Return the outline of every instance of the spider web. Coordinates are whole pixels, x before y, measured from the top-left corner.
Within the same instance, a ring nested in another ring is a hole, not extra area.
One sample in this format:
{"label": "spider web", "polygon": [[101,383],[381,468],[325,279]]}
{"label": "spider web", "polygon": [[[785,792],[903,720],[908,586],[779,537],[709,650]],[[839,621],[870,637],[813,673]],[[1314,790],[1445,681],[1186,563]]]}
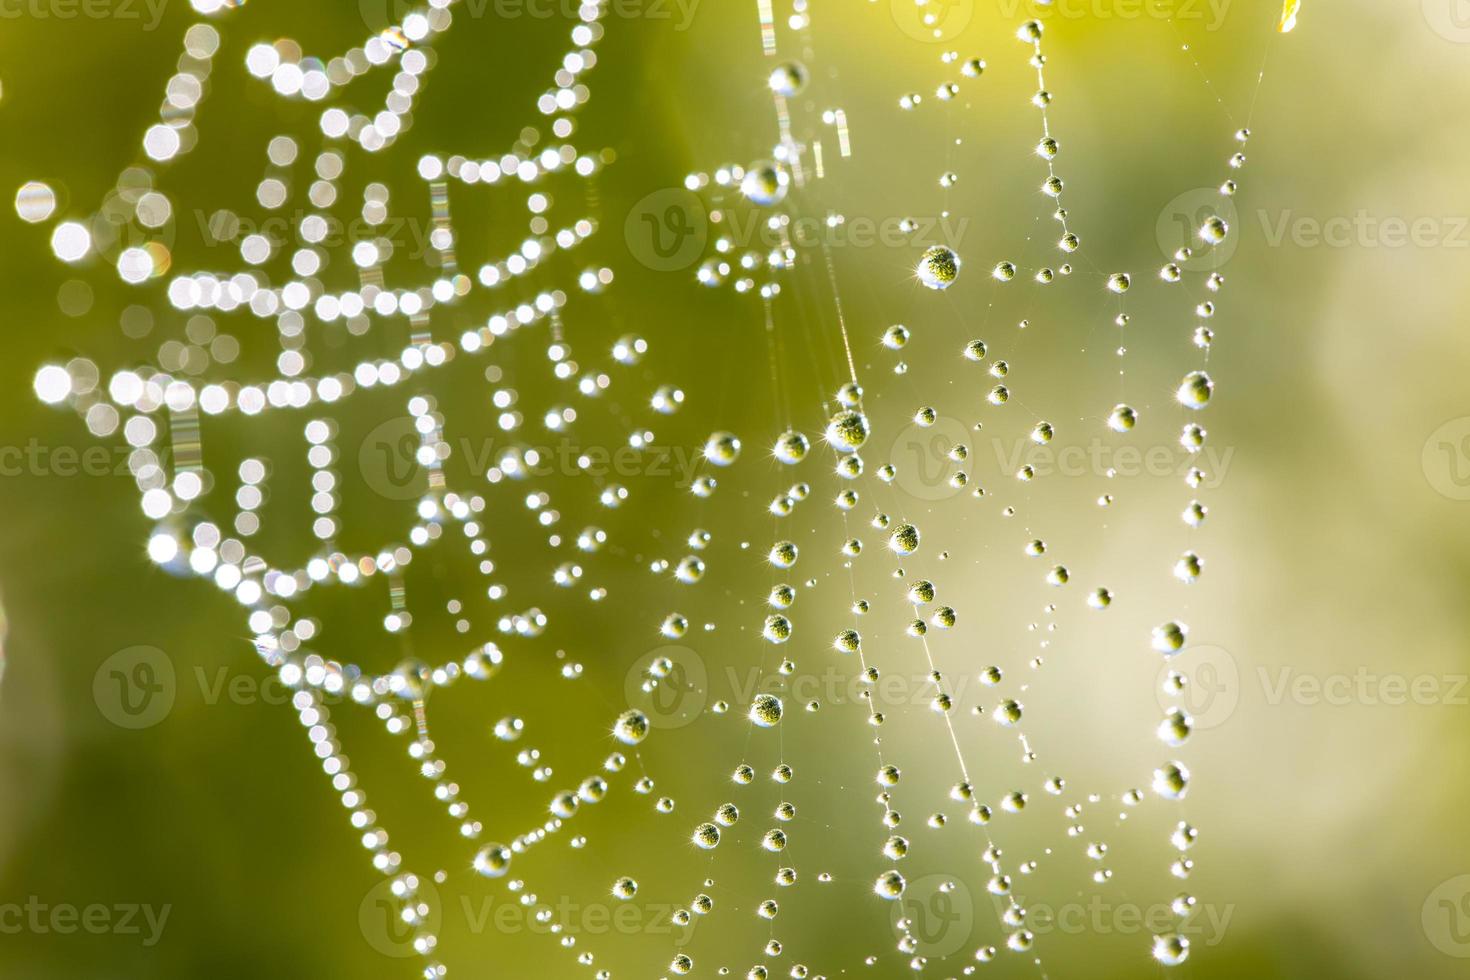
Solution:
{"label": "spider web", "polygon": [[[843,109],[803,110],[804,64],[780,57],[774,9],[757,3],[778,135],[770,160],[688,177],[717,234],[694,279],[757,296],[782,434],[763,474],[730,467],[749,452],[723,430],[691,442],[683,389],[657,382],[649,343],[619,328],[612,270],[581,258],[603,232],[595,179],[611,155],[574,144],[607,6],[588,2],[534,114],[549,120],[550,140],[529,126],[496,157],[449,146],[415,156],[416,202],[399,204],[399,173],[377,167],[405,140],[455,22],[452,0],[429,4],[339,55],[310,55],[290,39],[248,48],[246,71],[285,104],[322,107],[309,134],[272,137],[254,203],[265,216],[306,201],[279,237],[225,209],[210,218],[209,235],[240,253],[224,266],[181,268],[174,204],[151,176],[204,141],[194,125],[233,4],[194,0],[199,14],[140,160],[90,221],[58,224],[52,244],[64,262],[105,255],[125,280],[165,296],[158,309],[188,321],[192,344],[215,353],[219,324],[273,323],[278,349],[241,360],[176,351],[179,362],[102,372],[86,358],[43,369],[36,386],[46,401],[71,403],[95,435],[126,439],[155,563],[174,574],[205,578],[240,601],[259,660],[286,685],[312,751],[381,881],[362,902],[362,933],[377,950],[441,977],[454,935],[485,927],[453,918],[451,893],[500,886],[532,924],[546,963],[574,962],[600,978],[620,956],[645,971],[702,972],[741,955],[758,961],[745,975],[817,976],[855,966],[812,937],[779,935],[788,894],[829,915],[864,914],[891,923],[894,943],[856,954],[871,965],[897,952],[906,968],[1007,955],[1046,974],[1019,885],[1039,861],[1005,854],[990,823],[1022,811],[1037,789],[1066,805],[1067,837],[1081,836],[1081,813],[1103,801],[1138,806],[1142,792],[1081,793],[1036,761],[1014,673],[1041,669],[1041,655],[1005,668],[960,661],[991,696],[983,735],[960,725],[961,693],[943,635],[971,624],[942,581],[947,510],[985,495],[968,469],[966,443],[923,435],[945,417],[918,409],[919,442],[897,443],[868,470],[859,452],[896,425],[865,404],[832,250],[786,237],[792,216],[816,212],[829,170],[851,165],[853,137]],[[1025,24],[1017,42],[1036,71],[1042,187],[1055,201],[1062,265],[945,266],[943,253],[918,256],[917,279],[943,288],[960,275],[1050,283],[1075,276],[1113,294],[1122,327],[1129,276],[1069,261],[1079,245],[1061,205],[1039,23]],[[658,895],[668,919],[584,939],[575,910],[537,895],[536,879],[555,891],[559,846],[600,867],[616,901]],[[582,618],[616,631],[631,592],[671,606],[656,626],[668,642],[640,654],[614,696],[588,680],[617,659],[577,652],[562,623]],[[879,831],[852,830],[844,793],[821,792],[823,746],[838,727],[875,736],[865,778],[876,778]],[[974,826],[969,863],[918,876],[907,870],[922,847],[897,808],[902,799],[931,810],[927,827]],[[802,696],[788,642],[817,634],[840,658],[838,695]],[[505,245],[478,231],[479,195],[517,198],[526,235]],[[667,767],[698,759],[682,803],[659,792],[644,753],[664,739],[688,739],[660,759]],[[795,389],[786,366],[797,343],[815,347],[833,382],[825,398]],[[736,256],[722,225],[747,208],[770,224],[776,247]],[[723,540],[751,505],[735,488],[766,488],[771,541]],[[753,559],[769,566],[771,595],[758,613],[722,584]],[[846,844],[811,831],[820,824],[881,853],[856,891],[837,867]],[[980,942],[930,930],[962,902],[995,906]],[[679,535],[650,534],[647,499],[672,484],[689,501],[665,516]],[[942,469],[941,498],[923,507],[901,497],[906,471]],[[1013,400],[995,349],[969,345],[966,357],[990,365],[992,408]],[[836,473],[810,476],[818,449],[796,423],[819,412]],[[1163,761],[1153,776],[1159,796],[1182,799],[1190,777],[1184,764]],[[741,758],[721,765],[703,757],[726,741],[708,733],[733,721],[743,726]],[[836,589],[850,614],[788,612],[800,595]],[[365,618],[381,625],[382,644],[347,651],[332,638]],[[408,770],[347,748],[385,734],[410,758]],[[890,743],[895,722],[920,732],[919,764],[905,771]],[[786,23],[803,60],[814,59],[810,14],[800,1]],[[418,826],[427,799],[450,835],[421,831],[406,848],[389,826]],[[1188,941],[1170,929],[1151,939],[1156,961],[1183,961]],[[1213,383],[1192,371],[1180,385],[1184,408],[1203,408]],[[873,508],[874,551],[893,557],[865,563],[855,515]],[[1187,878],[1194,831],[1180,821],[1171,873]],[[874,695],[884,677],[914,678],[898,711]],[[756,663],[722,698],[710,667]],[[814,543],[843,559],[797,582]],[[1150,641],[1173,656],[1185,638],[1166,621]],[[418,256],[390,231],[398,219],[422,231]],[[487,730],[498,759],[490,781],[476,771]],[[1008,769],[986,743],[998,730],[1019,759]],[[608,353],[585,365],[572,352],[591,334]],[[1039,415],[1024,420],[1034,443],[1050,442],[1054,427]],[[644,859],[674,845],[688,850],[672,870]],[[358,111],[366,83],[386,77],[387,93]],[[147,228],[140,240],[122,240],[118,215]],[[1165,283],[1183,282],[1183,252],[1159,274]],[[1048,588],[1067,584],[1067,566],[1046,562]],[[250,450],[268,424],[293,434],[267,440],[268,451]],[[1178,709],[1164,723],[1187,738],[1192,721]],[[1200,563],[1187,552],[1175,573],[1192,582]],[[987,897],[976,902],[962,881],[981,875]],[[715,937],[694,927],[710,916],[728,922]],[[1194,316],[1214,317],[1213,298],[1196,298]],[[486,258],[462,270],[470,239]],[[1131,409],[1121,402],[1110,417],[1123,432]],[[1085,845],[1089,862],[1104,862],[1107,846]],[[537,447],[532,424],[562,441]],[[823,712],[848,716],[792,731]],[[811,499],[838,502],[820,517]],[[627,387],[639,408],[613,400]]]}

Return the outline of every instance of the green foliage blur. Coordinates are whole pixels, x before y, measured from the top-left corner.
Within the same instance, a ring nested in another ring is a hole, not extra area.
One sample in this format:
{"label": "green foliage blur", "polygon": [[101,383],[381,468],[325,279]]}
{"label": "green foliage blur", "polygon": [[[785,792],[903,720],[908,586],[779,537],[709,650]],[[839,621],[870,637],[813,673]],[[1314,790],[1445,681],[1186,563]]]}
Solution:
{"label": "green foliage blur", "polygon": [[[778,135],[754,2],[625,0],[608,16],[573,143],[609,159],[595,179],[551,184],[558,214],[595,218],[593,239],[505,294],[566,287],[565,339],[578,363],[613,378],[601,401],[581,398],[547,371],[545,323],[428,377],[448,420],[502,446],[488,391],[515,386],[532,444],[559,445],[538,423],[548,408],[576,405],[580,446],[612,454],[634,427],[650,427],[671,463],[665,473],[634,466],[623,508],[599,508],[595,480],[559,465],[538,481],[493,489],[485,521],[507,599],[490,603],[473,567],[425,555],[409,575],[410,639],[385,634],[382,590],[320,598],[321,654],[385,672],[407,655],[440,662],[463,654],[446,599],[475,598],[472,638],[502,644],[504,670],[429,698],[433,738],[491,841],[544,824],[551,795],[595,772],[652,656],[674,655],[704,713],[673,705],[607,796],[515,861],[511,877],[572,925],[570,950],[500,883],[474,876],[469,845],[382,725],[348,704],[332,722],[406,868],[439,871],[440,957],[454,976],[661,976],[683,948],[700,976],[806,963],[814,976],[911,974],[874,877],[886,867],[872,734],[904,777],[893,790],[928,976],[957,976],[983,944],[1003,945],[978,831],[948,794],[961,775],[923,683],[929,671],[874,511],[919,525],[925,540],[909,571],[934,579],[958,626],[930,632],[977,797],[997,810],[988,828],[1031,912],[1044,976],[1119,979],[1164,972],[1149,959],[1149,932],[1177,893],[1196,895],[1188,978],[1460,977],[1470,948],[1466,640],[1470,464],[1464,175],[1470,40],[1452,1],[1306,3],[1294,34],[1277,35],[1278,3],[1242,0],[957,1],[942,42],[915,38],[902,2],[811,2],[811,50],[783,23],[780,50],[811,73],[792,118],[822,141],[825,175],[792,194],[814,240],[782,280],[769,333],[760,298],[697,284],[694,261],[664,257],[651,241],[688,174],[768,158]],[[241,608],[226,592],[155,567],[124,453],[32,394],[36,367],[84,355],[110,371],[149,362],[186,327],[158,281],[129,288],[103,262],[70,269],[49,254],[49,227],[21,223],[7,197],[29,179],[57,188],[60,217],[87,217],[138,153],[194,13],[184,0],[33,1],[0,7],[1,240],[0,591],[9,625],[0,703],[0,975],[7,979],[409,977],[422,968],[383,913],[381,885],[288,704],[255,653]],[[312,159],[320,106],[280,99],[242,70],[248,46],[290,36],[314,53],[359,45],[391,5],[252,1],[224,14],[195,151],[155,172],[174,203],[177,268],[235,269],[238,251],[205,242],[214,210],[254,214],[268,137],[291,133]],[[407,213],[428,216],[420,153],[498,157],[532,124],[572,23],[562,4],[471,3],[438,52],[410,132],[382,158],[349,160],[350,179],[384,181]],[[1226,175],[1241,181],[1211,350],[1210,475],[1199,491],[1182,482],[1174,386],[1204,359],[1192,342],[1203,271],[1172,287],[1155,276]],[[299,414],[271,413],[254,423],[204,427],[203,458],[225,488],[251,453],[275,466],[262,542],[291,562],[311,556]],[[775,464],[767,447],[788,424],[817,440],[847,369],[834,299],[838,298],[874,427],[861,505],[843,515],[825,445],[796,470]],[[398,540],[414,502],[375,492],[359,448],[402,410],[411,386],[362,398],[340,417],[347,489],[345,546]],[[1179,751],[1157,741],[1160,665],[1148,629],[1169,617],[1189,621],[1201,730]],[[175,684],[167,716],[132,730],[106,711],[109,658],[141,646],[162,652]],[[455,187],[451,200],[466,270],[526,234],[522,191]],[[1020,21],[1042,20],[1050,119],[1077,255],[1058,254]],[[831,650],[855,594],[874,604],[857,625],[889,680],[882,729],[870,728],[853,658]],[[800,545],[793,640],[777,649],[759,639],[777,535]],[[787,655],[820,711],[789,695],[780,728],[752,731],[743,712]],[[689,493],[689,470],[712,430],[734,431],[745,449],[709,501]],[[322,364],[394,356],[408,337],[394,332],[312,338]],[[586,524],[608,530],[603,553],[553,549],[522,498],[544,488],[568,541]],[[268,319],[218,317],[243,346],[239,377],[268,375],[277,346]],[[938,294],[915,283],[916,242],[952,245],[965,263],[954,287]],[[948,437],[969,445],[970,487],[954,493],[923,462]],[[1023,485],[1013,475],[1039,417],[1058,429],[1050,471]],[[1152,769],[1177,753],[1195,774],[1182,809],[1147,791]],[[705,580],[685,587],[651,563],[682,559],[697,528],[711,532]],[[688,833],[727,799],[745,814],[712,855],[693,849]],[[1023,701],[1034,763],[988,713],[1001,695]],[[1200,828],[1188,881],[1171,877],[1168,835],[1181,818]],[[781,800],[798,808],[780,858],[756,848]],[[543,637],[503,637],[495,618],[537,607],[549,617]],[[435,329],[451,339],[493,311],[482,294]],[[766,503],[801,479],[813,490],[790,518],[772,518]],[[1032,957],[1002,950],[980,973],[1035,976]],[[639,366],[617,366],[607,352],[628,333],[650,344]],[[1185,587],[1169,571],[1187,547],[1206,559],[1202,580]],[[744,247],[765,251],[746,205],[725,200]],[[123,333],[124,310],[142,302],[158,314],[147,337]],[[646,406],[664,383],[687,395],[679,414],[657,417]],[[572,289],[577,273],[608,266],[615,279],[599,297]],[[1132,272],[1126,332],[1104,276]],[[886,488],[870,475],[890,456],[921,475]],[[1009,362],[1007,406],[986,404],[994,359]],[[1126,439],[1102,424],[1120,400],[1141,416]],[[840,106],[851,130],[850,159],[819,115]],[[685,928],[670,917],[701,891],[716,907]],[[526,720],[520,742],[497,743],[490,726],[507,715]],[[577,560],[585,574],[570,590],[551,585],[558,564]],[[535,747],[552,777],[537,782],[515,753]],[[1176,516],[1196,496],[1211,509],[1198,531]],[[1029,273],[1066,260],[1075,270],[1042,287]],[[942,419],[931,437],[910,427],[924,404]],[[674,610],[691,623],[681,641],[658,635]],[[621,874],[641,883],[632,903],[609,897]],[[878,343],[898,323],[913,335],[900,353]],[[1024,273],[1002,286],[988,272],[1004,258]],[[1015,788],[1030,798],[1019,816],[996,805]],[[993,692],[975,678],[994,663],[1008,680]],[[866,545],[849,570],[838,546],[849,536]],[[991,348],[979,365],[959,353],[975,337]],[[1042,576],[1061,561],[1073,581],[1052,589]],[[1246,124],[1245,168],[1225,167]],[[1106,612],[1083,601],[1098,586],[1115,596]],[[795,887],[772,883],[781,864],[799,869]],[[757,772],[750,787],[729,780],[742,761]]]}

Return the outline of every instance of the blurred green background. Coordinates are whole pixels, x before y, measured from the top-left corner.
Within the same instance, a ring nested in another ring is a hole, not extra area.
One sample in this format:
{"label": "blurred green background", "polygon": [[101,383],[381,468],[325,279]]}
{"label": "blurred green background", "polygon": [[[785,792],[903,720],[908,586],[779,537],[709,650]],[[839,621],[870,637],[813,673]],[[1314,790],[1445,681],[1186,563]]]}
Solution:
{"label": "blurred green background", "polygon": [[[1145,919],[1183,889],[1198,897],[1186,977],[1460,977],[1470,954],[1466,606],[1470,409],[1464,394],[1467,208],[1463,187],[1470,14],[1459,1],[1307,3],[1295,34],[1276,36],[1276,3],[957,3],[942,44],[912,37],[905,8],[884,3],[812,3],[812,52],[783,24],[779,49],[813,76],[792,107],[798,136],[822,138],[827,174],[791,195],[794,212],[888,227],[909,216],[964,258],[960,281],[940,295],[913,282],[918,247],[828,237],[834,280],[816,246],[782,277],[771,348],[759,299],[649,266],[639,216],[692,173],[767,157],[777,137],[754,4],[704,1],[693,7],[626,4],[609,15],[573,143],[613,154],[595,180],[551,179],[555,216],[599,221],[587,246],[435,323],[442,338],[540,289],[567,286],[566,341],[580,366],[613,378],[599,402],[551,378],[543,323],[426,378],[461,438],[555,446],[537,420],[551,407],[577,405],[576,444],[612,450],[638,427],[689,460],[715,428],[738,433],[745,452],[708,501],[644,464],[617,511],[598,506],[602,479],[566,472],[480,490],[504,601],[485,600],[471,564],[439,545],[410,566],[408,639],[383,632],[384,584],[301,602],[325,627],[316,652],[382,672],[410,654],[437,662],[463,654],[443,602],[473,599],[471,639],[506,651],[500,676],[435,693],[427,709],[438,748],[492,841],[537,828],[554,790],[573,787],[615,747],[605,733],[655,655],[674,657],[684,697],[656,703],[654,732],[605,800],[515,860],[512,876],[574,923],[570,950],[506,889],[469,871],[472,852],[383,726],[349,705],[331,719],[407,869],[439,871],[440,956],[454,976],[658,976],[681,947],[706,977],[722,966],[892,977],[910,972],[872,878],[888,865],[855,663],[829,648],[855,594],[870,599],[863,648],[890,679],[882,754],[905,771],[895,794],[930,975],[957,976],[978,946],[1004,941],[985,888],[984,839],[945,795],[960,773],[923,686],[928,670],[873,512],[917,523],[925,542],[907,570],[934,580],[960,623],[930,635],[979,800],[1023,789],[1031,802],[989,825],[1026,900],[1045,976],[1123,977],[1154,973]],[[8,205],[3,211],[5,356],[0,585],[9,625],[0,713],[0,906],[107,907],[108,928],[64,934],[0,915],[0,975],[17,978],[413,976],[421,966],[383,916],[378,876],[251,644],[241,609],[227,594],[154,567],[131,478],[76,473],[61,460],[96,443],[72,412],[46,409],[32,394],[36,366],[86,355],[109,372],[150,362],[186,329],[158,282],[126,288],[103,263],[66,268]],[[58,189],[60,217],[87,217],[137,153],[194,12],[183,2],[77,8],[55,1],[5,8],[0,44],[1,187],[42,179]],[[250,216],[269,136],[293,133],[310,161],[317,107],[277,99],[240,69],[248,46],[289,35],[313,53],[360,45],[382,4],[329,10],[258,0],[214,20],[223,36],[192,154],[156,172],[175,206],[175,268],[234,269],[239,254],[202,240],[207,216],[222,207]],[[422,229],[429,201],[412,168],[421,152],[501,155],[535,115],[571,22],[480,7],[442,40],[411,130],[381,159],[350,158],[342,206],[350,218],[363,180],[383,180]],[[1183,486],[1174,385],[1202,359],[1190,342],[1203,272],[1166,287],[1153,275],[1220,180],[1244,124],[1251,126],[1208,368],[1216,382],[1205,487]],[[238,459],[258,453],[274,466],[261,549],[284,563],[310,557],[300,414],[276,413],[249,424],[205,422],[203,454],[227,499]],[[861,503],[843,523],[825,446],[798,469],[776,466],[766,448],[787,424],[817,437],[845,369],[833,303],[835,280],[874,427]],[[358,453],[423,384],[358,395],[341,413],[347,550],[401,540],[414,504],[378,495]],[[1046,78],[1078,269],[1051,286],[989,279],[994,261],[1060,264],[1036,143],[1035,79],[1014,27],[1032,15],[1045,23]],[[160,650],[174,673],[172,710],[139,731],[115,725],[94,683],[111,656],[139,645]],[[1173,616],[1189,622],[1197,735],[1180,751],[1157,742],[1159,658],[1147,648],[1149,627]],[[465,269],[525,235],[523,191],[456,187],[451,196]],[[798,542],[796,636],[778,652],[759,639],[775,538]],[[396,353],[408,335],[393,325],[361,338],[326,329],[308,344],[318,369]],[[1022,485],[1010,475],[1038,417],[1088,460]],[[277,349],[268,320],[216,316],[245,352],[207,377],[264,377]],[[780,728],[753,732],[743,708],[784,654],[796,663]],[[932,436],[908,424],[921,404],[970,449],[964,493],[944,486]],[[1118,802],[1176,753],[1195,773],[1186,804]],[[712,855],[692,850],[688,832],[728,799],[746,815]],[[650,563],[680,560],[696,527],[712,532],[705,579],[691,588]],[[1005,695],[1025,702],[1030,765],[1012,733],[969,713]],[[1181,817],[1201,828],[1189,881],[1170,878],[1168,833]],[[781,860],[756,847],[779,800],[798,806]],[[487,391],[516,389],[526,431],[499,435]],[[495,620],[538,607],[549,619],[542,637],[502,636]],[[548,492],[565,541],[551,548],[523,498]],[[773,519],[765,505],[799,478],[814,489],[791,517]],[[576,272],[607,265],[617,277],[600,297],[570,290]],[[1133,273],[1123,336],[1103,274]],[[845,109],[854,152],[841,160],[821,110]],[[637,367],[615,365],[607,352],[626,333],[650,343]],[[1186,547],[1207,560],[1201,581],[1186,588],[1169,571]],[[133,303],[158,313],[147,337],[127,337],[118,324]],[[668,919],[702,891],[717,909],[687,930]],[[995,358],[1010,363],[1008,405],[985,404]],[[609,546],[590,556],[568,546],[584,525],[606,528]],[[1085,842],[1107,841],[1110,882],[1094,886]],[[1033,958],[1004,951],[981,971],[1030,976]],[[1141,413],[1126,438],[1102,425],[1118,400]],[[676,416],[647,408],[662,383],[686,392]],[[526,720],[519,743],[495,742],[489,726],[510,714]],[[1138,473],[1124,447],[1163,452],[1162,471]],[[985,58],[985,76],[968,80],[940,55]],[[531,747],[554,773],[542,783],[514,756]],[[677,643],[656,629],[676,609],[692,626]],[[1195,531],[1176,515],[1195,496],[1211,510]],[[913,332],[901,354],[878,344],[893,322]],[[618,875],[639,879],[633,903],[607,897]],[[584,567],[575,589],[551,584],[564,561]],[[848,571],[838,548],[851,535],[868,546]],[[1042,580],[1054,557],[1073,573],[1061,590]],[[992,349],[978,366],[958,353],[975,336]],[[870,474],[891,457],[902,475],[886,488]],[[801,871],[793,889],[770,884],[779,863]],[[1100,585],[1116,595],[1104,613],[1083,602]],[[991,663],[1007,673],[995,692],[975,679]],[[759,773],[750,787],[728,780],[742,760]],[[789,785],[765,777],[781,760],[796,770]],[[782,903],[773,923],[754,915],[765,897]]]}

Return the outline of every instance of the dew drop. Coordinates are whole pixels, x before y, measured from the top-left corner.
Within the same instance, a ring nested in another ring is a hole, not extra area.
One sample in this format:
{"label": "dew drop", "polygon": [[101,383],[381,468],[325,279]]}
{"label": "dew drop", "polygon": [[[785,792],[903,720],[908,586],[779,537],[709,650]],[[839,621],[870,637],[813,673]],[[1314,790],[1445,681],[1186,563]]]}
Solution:
{"label": "dew drop", "polygon": [[896,900],[902,896],[906,887],[906,882],[902,874],[895,870],[888,870],[879,875],[875,883],[874,890],[879,897],[890,900]]}
{"label": "dew drop", "polygon": [[851,410],[836,413],[829,421],[826,430],[826,436],[828,443],[840,451],[852,452],[860,448],[867,440],[870,432],[868,419],[862,413]]}
{"label": "dew drop", "polygon": [[1162,768],[1155,770],[1152,786],[1156,794],[1167,799],[1176,800],[1184,798],[1187,794],[1190,778],[1189,770],[1181,762],[1167,762]]}
{"label": "dew drop", "polygon": [[748,715],[751,721],[759,727],[770,728],[778,724],[782,718],[783,710],[783,703],[777,696],[767,693],[757,695],[753,700]]}
{"label": "dew drop", "polygon": [[476,855],[473,862],[475,871],[482,876],[488,878],[497,878],[502,877],[508,872],[512,857],[511,849],[502,844],[490,844],[479,851]]}
{"label": "dew drop", "polygon": [[799,93],[806,86],[808,74],[804,65],[799,62],[791,61],[780,65],[773,70],[768,79],[768,84],[771,91],[778,95],[789,98]]}
{"label": "dew drop", "polygon": [[649,720],[644,713],[636,709],[631,709],[620,714],[614,725],[613,736],[621,743],[632,746],[641,743],[648,735],[650,728]]}
{"label": "dew drop", "polygon": [[1202,409],[1208,405],[1213,392],[1214,383],[1207,373],[1203,371],[1194,371],[1186,375],[1176,394],[1177,401],[1186,407],[1197,410]]}
{"label": "dew drop", "polygon": [[706,443],[704,453],[706,459],[713,464],[719,466],[727,466],[733,464],[738,458],[742,447],[740,439],[731,433],[727,432],[716,432],[709,437]]}
{"label": "dew drop", "polygon": [[1131,430],[1137,425],[1137,411],[1130,406],[1125,404],[1118,404],[1110,412],[1107,423],[1109,428],[1116,432],[1123,433]]}
{"label": "dew drop", "polygon": [[754,164],[747,170],[740,184],[742,194],[753,203],[760,206],[771,206],[780,203],[786,196],[791,180],[790,175],[786,169],[770,161],[762,161]]}
{"label": "dew drop", "polygon": [[960,270],[961,262],[959,257],[952,249],[942,245],[934,245],[923,252],[916,268],[916,274],[922,284],[931,289],[942,290],[948,288],[956,280]]}
{"label": "dew drop", "polygon": [[783,644],[790,638],[792,631],[792,624],[786,616],[780,615],[771,615],[766,618],[763,628],[763,635],[765,639],[774,644]]}
{"label": "dew drop", "polygon": [[1151,643],[1154,650],[1167,656],[1175,654],[1183,648],[1188,632],[1188,628],[1185,624],[1175,621],[1169,621],[1153,628]]}
{"label": "dew drop", "polygon": [[912,554],[918,549],[920,542],[920,535],[915,525],[904,523],[895,528],[890,537],[889,544],[890,549],[902,558]]}
{"label": "dew drop", "polygon": [[1176,966],[1182,964],[1189,956],[1189,940],[1183,936],[1176,934],[1154,936],[1153,940],[1152,953],[1153,958],[1164,966]]}
{"label": "dew drop", "polygon": [[1217,215],[1210,215],[1203,223],[1198,233],[1201,240],[1213,245],[1217,245],[1224,241],[1228,233],[1228,224]]}

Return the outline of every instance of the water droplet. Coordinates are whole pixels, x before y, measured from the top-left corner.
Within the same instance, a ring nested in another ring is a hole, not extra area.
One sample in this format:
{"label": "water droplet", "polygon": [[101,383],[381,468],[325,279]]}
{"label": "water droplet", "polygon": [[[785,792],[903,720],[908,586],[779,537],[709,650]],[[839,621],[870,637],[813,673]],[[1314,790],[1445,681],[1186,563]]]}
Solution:
{"label": "water droplet", "polygon": [[1188,739],[1193,729],[1193,719],[1180,708],[1175,707],[1170,709],[1157,729],[1158,737],[1167,744],[1174,747],[1182,746]]}
{"label": "water droplet", "polygon": [[895,870],[888,870],[879,875],[875,883],[874,890],[877,895],[884,899],[895,900],[902,896],[906,887],[906,882],[902,874]]}
{"label": "water droplet", "polygon": [[792,541],[780,541],[773,545],[769,553],[769,561],[778,568],[791,568],[797,560],[799,552],[797,547]]}
{"label": "water droplet", "polygon": [[826,439],[836,450],[849,452],[857,450],[866,442],[870,432],[868,420],[865,415],[856,411],[849,410],[836,413],[829,421],[826,431]]}
{"label": "water droplet", "polygon": [[732,465],[738,458],[742,447],[740,439],[731,433],[722,431],[711,434],[706,443],[704,453],[706,459],[715,465],[722,466]]}
{"label": "water droplet", "polygon": [[806,436],[796,431],[788,431],[779,436],[775,444],[774,454],[778,461],[785,464],[794,465],[804,459],[807,454],[810,445]]}
{"label": "water droplet", "polygon": [[1207,373],[1203,371],[1194,371],[1186,375],[1176,394],[1176,398],[1181,405],[1196,410],[1204,408],[1210,401],[1213,391],[1214,383]]}
{"label": "water droplet", "polygon": [[916,273],[921,283],[932,289],[942,290],[951,285],[956,279],[960,270],[961,260],[953,250],[944,245],[935,245],[925,250],[918,263]]}
{"label": "water droplet", "polygon": [[773,93],[789,98],[799,93],[806,86],[808,75],[805,67],[801,62],[793,61],[778,66],[771,73],[768,79],[768,85]]}
{"label": "water droplet", "polygon": [[1181,762],[1173,761],[1155,770],[1152,786],[1156,794],[1167,799],[1176,800],[1184,798],[1187,794],[1190,778],[1189,770]]}
{"label": "water droplet", "polygon": [[1152,950],[1152,957],[1161,964],[1167,966],[1176,966],[1183,963],[1189,956],[1189,940],[1183,936],[1176,934],[1154,936]]}
{"label": "water droplet", "polygon": [[1151,643],[1154,650],[1165,655],[1173,655],[1183,648],[1188,632],[1188,628],[1185,624],[1175,621],[1169,621],[1153,628]]}
{"label": "water droplet", "polygon": [[911,524],[904,523],[895,528],[890,537],[889,548],[901,557],[911,555],[918,549],[920,542],[920,536],[916,527]]}
{"label": "water droplet", "polygon": [[1008,699],[999,703],[992,713],[992,718],[998,723],[1004,726],[1011,727],[1016,725],[1021,721],[1023,714],[1023,707],[1018,701]]}
{"label": "water droplet", "polygon": [[40,182],[32,181],[24,184],[18,190],[15,201],[15,209],[21,220],[32,224],[41,222],[50,217],[55,210],[57,202],[55,193],[50,186]]}
{"label": "water droplet", "polygon": [[765,693],[757,695],[753,700],[749,712],[749,719],[759,727],[768,728],[773,727],[780,722],[783,712],[783,704],[780,698],[772,694]]}
{"label": "water droplet", "polygon": [[631,709],[622,713],[617,719],[614,725],[613,734],[618,741],[626,745],[636,745],[642,742],[648,735],[650,728],[649,720],[644,713],[636,709]]}
{"label": "water droplet", "polygon": [[502,877],[508,872],[512,857],[512,851],[504,845],[496,843],[488,845],[480,850],[475,856],[473,864],[475,871],[483,877],[492,878]]}
{"label": "water droplet", "polygon": [[1136,425],[1138,416],[1136,411],[1131,406],[1124,404],[1118,404],[1112,410],[1109,416],[1107,424],[1113,430],[1120,433],[1131,431]]}
{"label": "water droplet", "polygon": [[780,203],[786,196],[791,180],[790,175],[786,169],[770,161],[761,161],[751,165],[744,175],[740,185],[742,194],[753,203],[760,206],[770,206]]}
{"label": "water droplet", "polygon": [[1204,222],[1199,230],[1200,239],[1212,245],[1217,245],[1224,241],[1228,233],[1228,225],[1226,221],[1217,215],[1210,215]]}

